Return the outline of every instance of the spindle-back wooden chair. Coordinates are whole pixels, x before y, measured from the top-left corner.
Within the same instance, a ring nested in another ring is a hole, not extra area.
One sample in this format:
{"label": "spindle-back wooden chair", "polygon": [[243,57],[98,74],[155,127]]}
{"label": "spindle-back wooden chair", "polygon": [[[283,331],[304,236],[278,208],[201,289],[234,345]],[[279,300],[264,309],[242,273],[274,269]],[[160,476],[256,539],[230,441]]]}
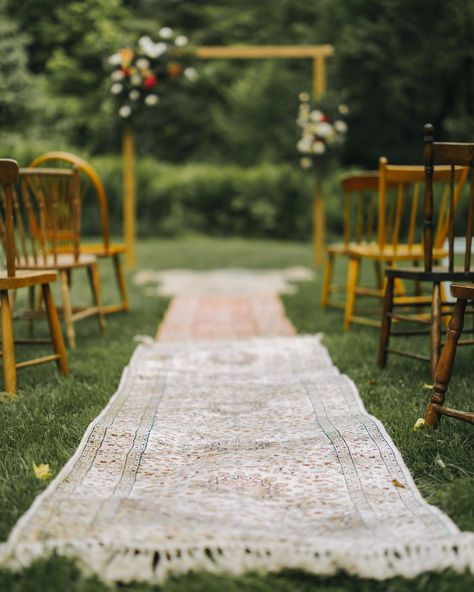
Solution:
{"label": "spindle-back wooden chair", "polygon": [[[425,416],[425,425],[429,427],[437,427],[441,416],[444,415],[459,419],[474,424],[474,412],[464,411],[460,411],[452,408],[444,407],[445,396],[452,373],[456,353],[464,323],[464,318],[468,301],[474,302],[474,285],[458,284],[451,284],[451,294],[457,299],[453,314],[450,320],[445,343],[436,368],[433,390],[430,399]],[[474,150],[472,156],[474,163]]]}
{"label": "spindle-back wooden chair", "polygon": [[41,155],[34,159],[29,166],[34,167],[42,166],[53,167],[69,167],[76,166],[79,172],[81,202],[92,198],[97,199],[99,205],[102,239],[102,243],[88,244],[81,241],[81,252],[101,258],[112,260],[118,290],[121,301],[115,304],[103,305],[104,314],[110,314],[129,310],[129,305],[125,279],[121,263],[121,256],[126,250],[124,243],[111,243],[110,236],[108,203],[105,188],[98,174],[90,164],[75,154],[62,151],[52,151]]}
{"label": "spindle-back wooden chair", "polygon": [[[358,297],[370,297],[383,298],[383,289],[373,290],[359,284],[360,270],[363,261],[375,261],[385,266],[393,266],[402,262],[422,263],[424,256],[422,239],[417,222],[422,214],[421,188],[424,181],[424,166],[389,165],[384,157],[380,158],[379,176],[378,213],[376,240],[368,243],[349,246],[348,253],[349,260],[347,278],[347,289],[344,322],[344,328],[348,329],[353,322],[380,328],[380,309],[376,319],[357,314],[356,303]],[[439,262],[446,254],[444,243],[447,232],[446,208],[449,191],[450,175],[450,167],[438,167],[433,175],[434,187],[442,205],[436,228],[436,239],[433,246],[433,259]],[[430,299],[421,294],[418,282],[415,283],[415,295],[408,296],[403,293],[396,295],[399,304],[403,306],[414,306],[429,305]],[[454,199],[458,200],[464,184],[466,175],[465,169],[459,169],[454,172]],[[397,280],[398,287],[402,286],[402,282]]]}
{"label": "spindle-back wooden chair", "polygon": [[[67,356],[56,308],[51,293],[50,284],[56,280],[56,272],[47,270],[17,270],[16,265],[20,258],[20,249],[26,248],[30,237],[26,235],[22,209],[15,195],[14,186],[18,180],[19,169],[16,161],[7,159],[0,159],[0,237],[6,260],[6,270],[0,270],[0,289],[1,311],[3,375],[4,379],[4,390],[11,393],[16,393],[16,375],[18,369],[29,367],[53,361],[57,363],[58,368],[64,375],[68,374]],[[44,299],[51,340],[14,339],[12,313],[9,297],[9,291],[15,291],[21,288],[33,288],[40,285]],[[15,343],[43,343],[52,341],[54,354],[44,356],[16,363],[15,350]],[[17,243],[20,238],[21,246]]]}
{"label": "spindle-back wooden chair", "polygon": [[[346,293],[346,286],[336,286],[331,282],[337,258],[346,258],[350,247],[360,244],[365,244],[373,241],[376,233],[379,178],[378,171],[372,172],[358,172],[345,174],[341,180],[341,187],[343,195],[343,241],[328,245],[326,251],[326,259],[324,279],[321,300],[321,308],[345,308],[345,297],[343,301],[330,298],[334,294],[340,292]],[[375,260],[375,273],[376,289],[382,290],[382,275],[379,262]]]}
{"label": "spindle-back wooden chair", "polygon": [[[443,302],[442,282],[474,281],[474,271],[471,265],[471,247],[473,227],[473,211],[474,193],[472,177],[473,155],[473,144],[438,143],[433,141],[433,127],[427,124],[424,129],[424,170],[425,182],[423,220],[418,229],[423,233],[423,267],[397,268],[387,268],[386,273],[386,283],[378,359],[379,366],[385,367],[389,352],[430,362],[431,375],[434,376],[440,353],[443,324],[441,319],[451,315],[447,302]],[[402,314],[393,311],[400,305],[393,294],[394,282],[398,280],[409,280],[431,284],[431,308],[429,313]],[[459,267],[455,265],[454,241],[455,215],[457,209],[463,202],[467,195],[467,211],[466,222],[462,231],[465,235],[464,264]],[[401,350],[390,347],[390,336],[405,336],[422,335],[427,333],[430,335],[429,355],[424,355],[419,352]],[[439,174],[436,164],[448,170],[448,193],[444,193],[440,203],[436,201],[435,183]],[[438,265],[440,250],[447,237],[448,241],[448,265]],[[400,329],[400,322],[421,324],[423,329],[406,330]],[[467,191],[461,191],[470,174],[471,178]],[[393,331],[392,320],[397,320],[397,328]]]}
{"label": "spindle-back wooden chair", "polygon": [[[80,203],[78,171],[75,166],[71,169],[45,168],[21,168],[18,192],[13,193],[15,208],[19,206],[20,200],[27,213],[28,235],[31,240],[31,250],[27,249],[26,233],[22,239],[23,229],[19,228],[21,248],[17,251],[17,269],[58,270],[61,284],[64,317],[69,345],[73,348],[76,344],[74,322],[92,316],[97,316],[100,330],[104,332],[105,322],[100,300],[100,283],[96,256],[80,252]],[[71,300],[71,280],[72,272],[77,269],[85,269],[88,275],[93,302],[89,307],[73,308]],[[30,296],[30,305],[34,299],[32,290]]]}

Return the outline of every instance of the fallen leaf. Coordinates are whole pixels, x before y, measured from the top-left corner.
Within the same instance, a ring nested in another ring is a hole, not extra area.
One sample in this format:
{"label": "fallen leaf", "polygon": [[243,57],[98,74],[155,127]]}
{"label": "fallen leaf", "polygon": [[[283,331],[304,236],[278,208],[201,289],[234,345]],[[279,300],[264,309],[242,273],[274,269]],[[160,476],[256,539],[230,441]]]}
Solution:
{"label": "fallen leaf", "polygon": [[414,433],[415,432],[421,429],[425,424],[425,419],[423,418],[418,418],[415,423],[413,429]]}
{"label": "fallen leaf", "polygon": [[396,479],[392,479],[391,483],[396,487],[401,488],[406,488],[406,486]]}
{"label": "fallen leaf", "polygon": [[425,383],[422,388],[426,390],[432,390],[434,386],[433,384],[429,384]]}
{"label": "fallen leaf", "polygon": [[50,464],[41,464],[37,465],[33,462],[33,468],[36,478],[40,480],[49,480],[53,475],[53,474],[49,465]]}

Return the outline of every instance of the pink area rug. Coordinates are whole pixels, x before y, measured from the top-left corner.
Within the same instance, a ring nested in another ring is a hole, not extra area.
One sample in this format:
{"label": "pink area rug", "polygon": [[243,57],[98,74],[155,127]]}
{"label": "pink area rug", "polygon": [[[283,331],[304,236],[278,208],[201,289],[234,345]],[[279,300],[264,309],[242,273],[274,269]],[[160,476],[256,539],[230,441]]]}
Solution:
{"label": "pink area rug", "polygon": [[243,296],[176,296],[172,301],[163,321],[159,327],[156,338],[159,341],[183,341],[246,338],[255,336],[266,337],[295,336],[295,329],[287,318],[281,301],[278,295],[267,295]]}

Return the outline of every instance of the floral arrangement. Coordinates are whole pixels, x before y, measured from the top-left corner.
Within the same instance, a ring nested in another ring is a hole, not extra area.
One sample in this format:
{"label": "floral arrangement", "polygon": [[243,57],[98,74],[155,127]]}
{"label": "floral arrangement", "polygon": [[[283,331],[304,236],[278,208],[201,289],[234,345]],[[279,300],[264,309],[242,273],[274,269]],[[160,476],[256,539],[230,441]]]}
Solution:
{"label": "floral arrangement", "polygon": [[178,35],[169,27],[162,27],[159,32],[159,41],[155,42],[148,36],[144,36],[139,39],[136,48],[123,48],[109,57],[108,62],[113,69],[110,76],[112,82],[110,90],[119,102],[118,115],[125,119],[130,117],[142,108],[153,107],[159,103],[161,90],[166,82],[182,78],[193,81],[198,77],[195,69],[189,65],[191,53],[187,48],[189,40],[183,35]]}
{"label": "floral arrangement", "polygon": [[302,131],[301,137],[296,146],[301,156],[300,164],[303,169],[312,168],[315,161],[326,159],[344,144],[348,128],[345,118],[350,112],[346,104],[338,104],[336,108],[328,106],[324,108],[312,108],[309,93],[302,92],[299,96],[299,110],[297,122]]}

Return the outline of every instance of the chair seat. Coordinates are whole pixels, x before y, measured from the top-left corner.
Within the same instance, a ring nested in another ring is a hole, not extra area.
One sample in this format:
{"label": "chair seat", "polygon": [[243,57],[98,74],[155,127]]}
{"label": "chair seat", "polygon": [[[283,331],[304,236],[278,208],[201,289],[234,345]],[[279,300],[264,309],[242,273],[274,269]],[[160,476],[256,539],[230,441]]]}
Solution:
{"label": "chair seat", "polygon": [[94,255],[97,257],[105,257],[123,253],[127,252],[126,251],[126,245],[122,243],[114,244],[109,245],[108,249],[101,243],[97,243],[95,244],[81,244],[81,252]]}
{"label": "chair seat", "polygon": [[474,284],[452,284],[450,288],[452,296],[456,298],[460,298],[468,300],[474,300]]}
{"label": "chair seat", "polygon": [[17,265],[17,269],[71,269],[90,265],[96,262],[96,257],[91,254],[80,254],[79,258],[76,260],[72,253],[62,253],[57,255],[56,260],[53,255],[47,255],[45,258],[42,254],[38,256],[36,262],[32,256],[22,260],[20,264]]}
{"label": "chair seat", "polygon": [[[348,246],[347,252],[349,256],[365,257],[388,261],[395,260],[411,260],[418,259],[422,260],[424,257],[423,246],[420,244],[415,244],[410,246],[406,244],[401,244],[396,247],[392,245],[387,245],[382,248],[376,242],[371,243],[361,243]],[[447,256],[447,251],[442,248],[435,248],[433,251],[433,259],[441,259]]]}
{"label": "chair seat", "polygon": [[0,271],[0,290],[11,290],[26,287],[49,283],[56,281],[57,274],[53,271],[17,270],[15,277],[8,277],[7,271]]}
{"label": "chair seat", "polygon": [[434,266],[431,272],[424,271],[423,267],[409,267],[405,268],[401,267],[391,267],[386,269],[385,272],[387,277],[394,277],[402,279],[407,279],[432,282],[445,281],[456,281],[469,282],[474,281],[474,271],[467,272],[461,267],[456,267],[453,271],[449,271],[446,266]]}

